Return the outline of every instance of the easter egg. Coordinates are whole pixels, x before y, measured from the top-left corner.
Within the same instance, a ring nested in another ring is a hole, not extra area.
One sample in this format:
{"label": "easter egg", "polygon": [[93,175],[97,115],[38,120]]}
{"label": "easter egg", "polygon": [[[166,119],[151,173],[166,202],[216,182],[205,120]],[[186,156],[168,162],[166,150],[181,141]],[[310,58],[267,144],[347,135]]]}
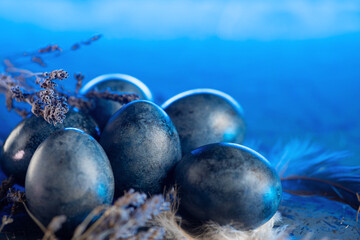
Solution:
{"label": "easter egg", "polygon": [[165,112],[158,106],[151,102],[143,100],[137,100],[126,105],[122,108],[110,119],[103,132],[100,139],[100,143],[107,154],[111,163],[114,174],[115,182],[115,196],[122,195],[125,190],[134,189],[151,195],[154,194],[162,193],[166,184],[171,179],[170,175],[174,166],[181,158],[181,148],[178,134],[172,122]]}
{"label": "easter egg", "polygon": [[68,218],[64,228],[73,230],[95,207],[104,204],[111,204],[114,192],[114,180],[112,170],[108,159],[102,148],[95,139],[81,130],[68,128],[56,132],[50,135],[37,149],[32,158],[26,175],[25,188],[27,203],[30,210],[38,220],[46,226],[54,216],[64,215]]}
{"label": "easter egg", "polygon": [[212,221],[222,225],[232,224],[237,228],[241,230],[248,230],[256,228],[265,223],[276,213],[282,196],[282,189],[280,179],[276,172],[270,164],[264,157],[252,150],[241,145],[228,143],[216,143],[201,147],[184,156],[177,166],[175,172],[175,177],[178,188],[178,194],[180,201],[180,205],[179,212],[185,219],[196,224]]}
{"label": "easter egg", "polygon": [[221,142],[227,142],[240,143],[243,141],[245,133],[245,125],[243,117],[243,111],[240,105],[230,96],[220,91],[208,89],[198,89],[185,92],[175,96],[164,103],[162,107],[170,117],[175,125],[180,137],[183,155],[201,146],[212,143]]}
{"label": "easter egg", "polygon": [[[121,94],[122,93],[134,93],[138,95],[141,99],[148,100],[152,100],[152,95],[150,91],[146,85],[136,78],[128,75],[122,74],[106,74],[97,77],[92,80],[85,85],[80,91],[81,94],[85,95],[89,92],[95,90],[101,91],[108,90]],[[91,112],[91,114],[98,123],[102,130],[105,126],[107,122],[114,113],[120,109],[123,105],[117,102],[111,100],[97,99],[95,101],[95,106]]]}
{"label": "easter egg", "polygon": [[74,108],[66,114],[66,118],[62,124],[58,124],[54,126],[46,122],[43,118],[32,115],[20,122],[10,134],[4,144],[2,150],[3,153],[0,158],[2,169],[7,176],[13,175],[18,183],[23,186],[27,169],[32,156],[35,151],[40,144],[42,142],[52,133],[58,130],[70,127],[78,128],[82,130],[96,138],[99,138],[99,131],[96,122],[92,119],[90,115],[81,112]]}

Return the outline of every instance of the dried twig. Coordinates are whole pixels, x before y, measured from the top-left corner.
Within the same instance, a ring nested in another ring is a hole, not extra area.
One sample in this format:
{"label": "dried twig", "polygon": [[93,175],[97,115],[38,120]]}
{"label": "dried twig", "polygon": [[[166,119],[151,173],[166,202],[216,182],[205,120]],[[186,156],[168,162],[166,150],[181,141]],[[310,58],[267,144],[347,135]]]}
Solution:
{"label": "dried twig", "polygon": [[43,67],[47,66],[46,65],[41,57],[33,56],[31,60],[33,62],[38,64]]}
{"label": "dried twig", "polygon": [[57,51],[62,52],[63,50],[56,44],[54,45],[48,45],[47,47],[39,49],[38,52],[39,53],[46,53],[55,52]]}
{"label": "dried twig", "polygon": [[11,216],[13,216],[17,214],[21,208],[22,207],[22,203],[26,201],[25,196],[25,192],[18,190],[17,190],[14,188],[10,188],[8,191],[6,198],[7,198],[7,202],[12,204],[11,209]]}
{"label": "dried twig", "polygon": [[31,113],[27,110],[22,108],[12,106],[14,107],[12,108],[20,117],[25,118]]}
{"label": "dried twig", "polygon": [[131,93],[127,94],[119,94],[112,92],[108,90],[106,90],[101,92],[99,91],[91,91],[86,94],[86,97],[89,98],[97,98],[115,101],[120,103],[122,104],[126,104],[132,101],[140,99],[138,98],[140,97],[136,94]]}
{"label": "dried twig", "polygon": [[78,94],[80,89],[81,89],[82,85],[82,82],[85,76],[80,73],[76,73],[78,74],[74,74],[74,76],[77,82],[76,83],[76,88],[75,93]]}
{"label": "dried twig", "polygon": [[12,187],[15,183],[15,178],[12,176],[10,176],[10,177],[6,179],[1,182],[0,191],[0,199],[2,203],[3,201],[6,197],[9,189],[12,188]]}
{"label": "dried twig", "polygon": [[29,216],[36,224],[45,234],[47,230],[47,228],[33,215],[26,205],[25,202],[22,202],[23,205],[26,211]]}
{"label": "dried twig", "polygon": [[11,216],[7,216],[5,214],[2,218],[2,222],[0,228],[0,232],[2,232],[3,228],[7,225],[13,222],[14,221],[12,217]]}
{"label": "dried twig", "polygon": [[[13,222],[14,221],[12,217],[13,216],[18,213],[19,208],[20,206],[20,202],[24,202],[24,192],[19,191],[15,191],[15,189],[10,187],[14,184],[13,179],[13,177],[8,178],[10,179],[6,179],[2,181],[1,188],[1,203],[2,207],[8,204],[8,203],[12,203],[10,215],[4,215],[2,219],[2,223],[0,227],[0,232],[2,231],[5,226]],[[7,189],[6,191],[4,190]]]}
{"label": "dried twig", "polygon": [[43,237],[42,240],[56,240],[55,232],[56,232],[61,229],[62,225],[66,222],[66,216],[62,215],[61,215],[53,218],[49,224]]}
{"label": "dried twig", "polygon": [[82,45],[89,45],[96,41],[100,39],[102,35],[99,34],[92,37],[85,41],[74,43],[69,49],[65,49],[61,48],[58,44],[51,44],[45,47],[44,47],[32,52],[26,52],[9,57],[13,60],[24,58],[30,58],[30,62],[33,62],[38,64],[41,66],[45,67],[47,65],[46,64],[44,60],[41,56],[46,56],[44,55],[55,57],[61,56],[63,54],[67,52],[72,51],[78,50],[81,46]]}

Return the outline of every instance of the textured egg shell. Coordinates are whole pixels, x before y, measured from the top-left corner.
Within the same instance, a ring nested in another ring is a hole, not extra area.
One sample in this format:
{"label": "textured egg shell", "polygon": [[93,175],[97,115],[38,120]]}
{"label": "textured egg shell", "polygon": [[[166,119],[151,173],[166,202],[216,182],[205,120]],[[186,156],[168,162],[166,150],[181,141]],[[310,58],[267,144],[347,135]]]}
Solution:
{"label": "textured egg shell", "polygon": [[238,144],[222,143],[217,143],[204,146],[199,148],[184,156],[177,166],[175,172],[176,181],[179,191],[180,207],[179,212],[186,219],[195,224],[213,221],[223,225],[234,223],[237,228],[243,230],[253,229],[265,223],[276,213],[281,199],[282,189],[280,180],[276,172],[267,160],[259,154],[252,150]]}
{"label": "textured egg shell", "polygon": [[168,181],[169,174],[175,165],[181,158],[181,148],[178,134],[172,122],[165,112],[155,104],[148,101],[140,100],[129,103],[121,109],[110,119],[101,136],[100,142],[108,156],[114,172],[115,182],[115,196],[123,195],[124,190],[134,189],[149,194],[153,194],[162,193],[165,185]]}
{"label": "textured egg shell", "polygon": [[208,89],[198,89],[185,92],[175,96],[164,103],[162,107],[170,117],[175,125],[180,137],[183,155],[201,146],[212,143],[221,142],[227,142],[240,143],[243,141],[245,133],[245,123],[243,117],[243,111],[240,105],[230,96],[220,91]]}
{"label": "textured egg shell", "polygon": [[32,157],[26,177],[25,186],[26,198],[30,211],[46,226],[54,216],[63,215],[69,217],[64,228],[71,229],[75,227],[96,207],[103,204],[111,204],[114,192],[114,180],[112,170],[108,159],[102,148],[95,139],[82,131],[75,129],[64,129],[56,132],[49,136],[38,148]]}
{"label": "textured egg shell", "polygon": [[95,138],[99,138],[99,131],[98,126],[91,116],[81,112],[76,109],[72,109],[66,114],[66,118],[62,124],[58,124],[55,126],[46,122],[43,118],[32,115],[20,122],[10,134],[5,142],[3,146],[3,153],[0,158],[2,169],[8,176],[13,175],[19,184],[23,185],[24,183],[26,172],[32,156],[37,148],[51,133],[67,127],[71,127],[80,129],[91,135]]}
{"label": "textured egg shell", "polygon": [[[140,99],[148,100],[152,100],[152,95],[150,91],[146,85],[139,80],[131,76],[123,74],[106,74],[97,77],[87,83],[80,91],[81,94],[85,95],[89,92],[95,90],[103,91],[109,89],[114,92],[121,93],[135,93],[139,95]],[[105,126],[110,117],[123,106],[120,103],[110,100],[97,99],[95,103],[95,107],[91,113],[91,114],[98,123],[101,129]]]}

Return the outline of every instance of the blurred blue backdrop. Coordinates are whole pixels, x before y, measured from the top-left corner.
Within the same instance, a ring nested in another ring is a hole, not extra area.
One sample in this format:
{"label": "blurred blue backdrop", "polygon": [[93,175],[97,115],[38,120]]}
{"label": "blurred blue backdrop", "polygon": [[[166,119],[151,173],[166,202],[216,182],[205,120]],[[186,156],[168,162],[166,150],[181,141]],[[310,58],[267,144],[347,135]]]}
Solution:
{"label": "blurred blue backdrop", "polygon": [[[285,141],[292,138],[310,138],[327,145],[331,149],[348,149],[355,153],[353,164],[360,155],[360,2],[345,0],[308,0],[302,1],[280,0],[275,1],[257,0],[253,1],[197,0],[158,0],[151,1],[139,0],[112,1],[80,0],[50,1],[34,0],[0,0],[0,60],[16,54],[37,49],[55,43],[65,49],[71,47],[73,43],[86,39],[99,32],[104,37],[90,46],[85,46],[80,50],[47,60],[47,68],[41,69],[34,64],[22,63],[23,67],[38,71],[48,71],[61,68],[73,73],[82,72],[88,81],[101,74],[120,72],[133,75],[149,86],[159,103],[180,92],[199,87],[214,88],[232,95],[243,106],[248,126],[248,138],[264,142],[270,145],[277,141]],[[20,119],[16,114],[8,113],[3,103],[0,107],[0,139],[4,139]],[[75,83],[68,79],[67,87],[73,90]]]}

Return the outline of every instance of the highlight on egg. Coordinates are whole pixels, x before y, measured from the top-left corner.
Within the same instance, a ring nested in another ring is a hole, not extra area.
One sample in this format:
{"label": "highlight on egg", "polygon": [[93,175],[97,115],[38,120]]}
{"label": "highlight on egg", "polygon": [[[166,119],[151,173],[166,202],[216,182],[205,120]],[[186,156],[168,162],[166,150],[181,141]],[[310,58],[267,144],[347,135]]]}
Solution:
{"label": "highlight on egg", "polygon": [[31,159],[38,146],[50,135],[56,131],[71,127],[81,129],[96,139],[98,139],[100,134],[98,126],[94,119],[89,115],[73,107],[67,114],[67,116],[64,122],[55,126],[47,122],[42,118],[37,117],[34,115],[30,115],[19,123],[12,131],[6,140],[2,148],[2,154],[0,157],[0,161],[2,169],[7,176],[13,176],[18,184],[23,186],[25,181],[26,172],[28,168]]}
{"label": "highlight on egg", "polygon": [[231,225],[240,230],[249,230],[257,228],[267,222],[276,212],[279,206],[282,194],[282,188],[279,176],[267,160],[262,156],[253,150],[238,144],[228,143],[216,143],[203,146],[184,156],[178,164],[176,168],[175,175],[176,183],[178,187],[178,196],[180,200],[179,211],[180,215],[187,221],[195,226],[212,221],[221,225]]}
{"label": "highlight on egg", "polygon": [[[93,79],[83,86],[80,90],[80,94],[85,95],[91,91],[95,90],[99,91],[103,91],[108,90],[119,94],[126,93],[134,93],[138,95],[140,99],[152,101],[153,97],[151,92],[147,86],[143,82],[136,78],[129,75],[117,73],[107,74],[101,75]],[[117,102],[110,100],[100,99],[96,99],[94,108],[91,112],[91,114],[98,123],[101,129],[103,129],[110,118],[114,113],[120,109],[123,105]]]}
{"label": "highlight on egg", "polygon": [[178,131],[181,142],[183,155],[201,146],[212,143],[223,142],[227,142],[240,143],[244,140],[246,129],[243,110],[239,103],[235,99],[221,91],[210,89],[194,89],[179,94],[171,98],[164,103],[162,107],[170,117],[174,123]]}

